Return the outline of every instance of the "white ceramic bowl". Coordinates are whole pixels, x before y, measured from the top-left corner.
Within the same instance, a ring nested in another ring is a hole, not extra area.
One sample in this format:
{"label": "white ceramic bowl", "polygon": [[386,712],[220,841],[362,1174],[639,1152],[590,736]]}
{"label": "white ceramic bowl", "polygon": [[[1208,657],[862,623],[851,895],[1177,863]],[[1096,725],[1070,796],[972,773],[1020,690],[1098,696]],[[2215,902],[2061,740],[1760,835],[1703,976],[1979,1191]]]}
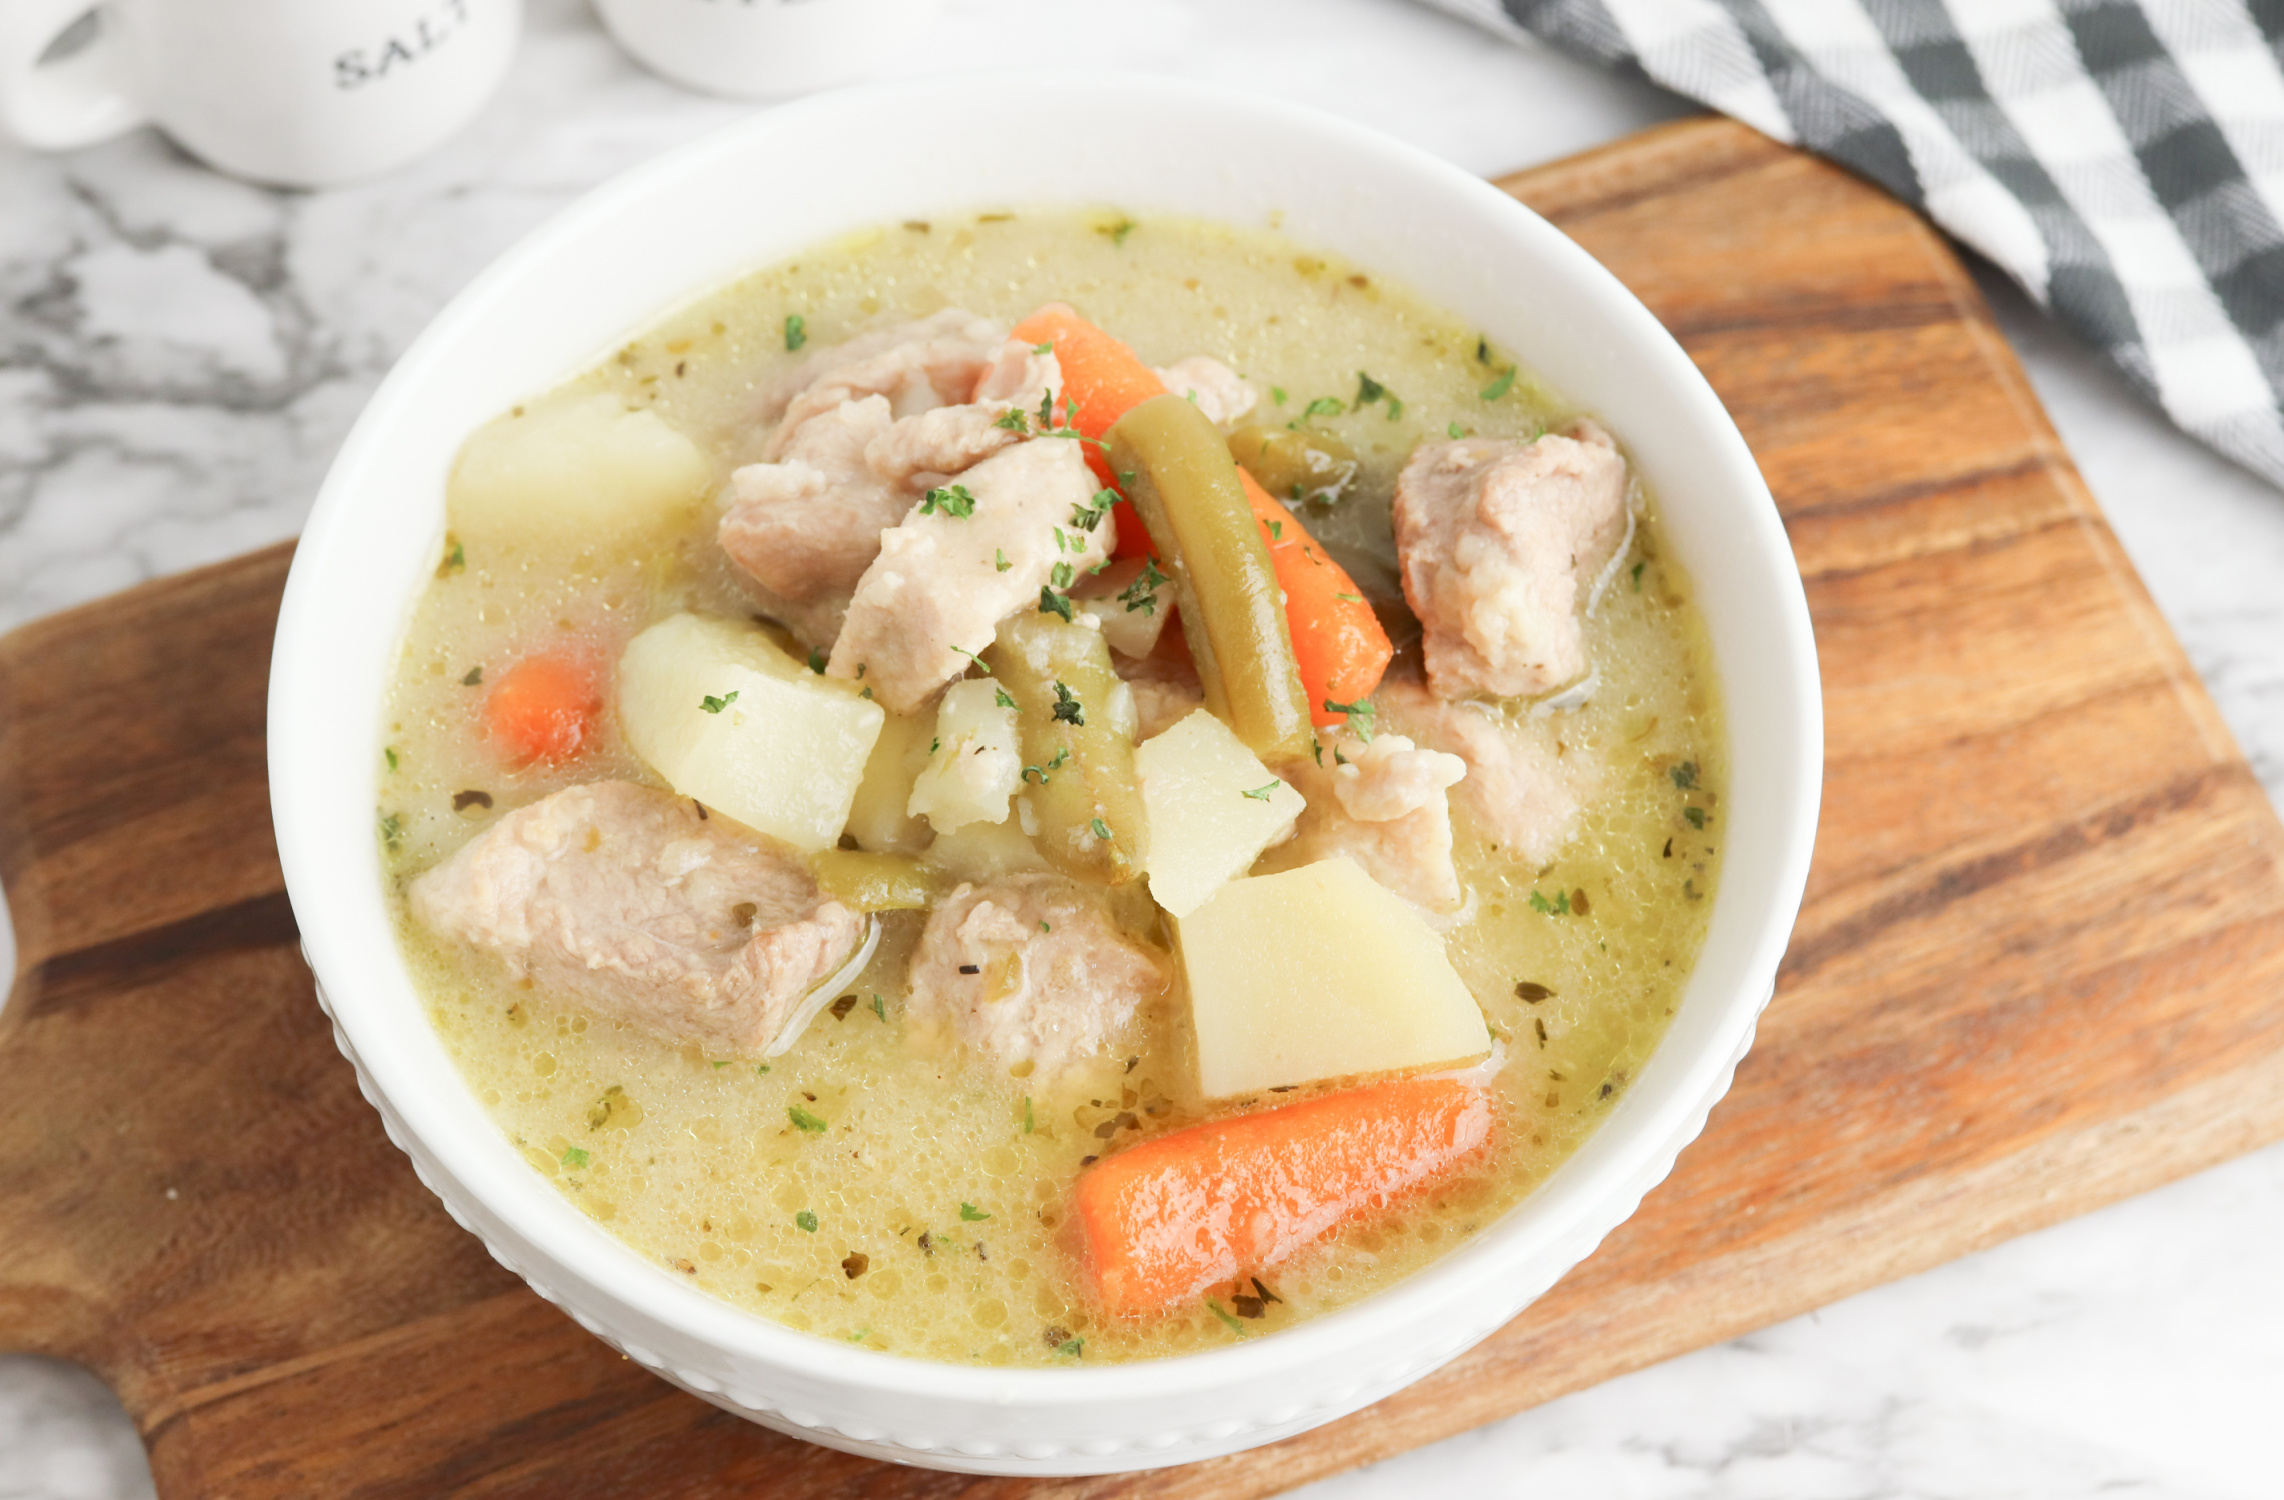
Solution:
{"label": "white ceramic bowl", "polygon": [[[422,1179],[497,1258],[589,1330],[675,1383],[752,1420],[829,1446],[926,1466],[1012,1474],[1097,1473],[1191,1461],[1282,1438],[1373,1402],[1452,1358],[1504,1323],[1589,1252],[1667,1172],[1727,1086],[1767,998],[1804,886],[1821,783],[1821,710],[1811,631],[1795,563],[1764,484],[1739,434],[1687,357],[1639,303],[1571,241],[1501,193],[1438,159],[1330,117],[1251,95],[1164,79],[1059,73],[954,78],[825,96],[755,117],[602,186],[531,235],[454,299],[384,381],[335,461],[295,557],[277,638],[270,701],[270,772],[279,849],[304,944],[345,1056]],[[720,1303],[615,1240],[524,1164],[465,1085],[424,1016],[386,918],[374,828],[383,690],[410,607],[438,557],[447,467],[473,426],[596,361],[662,313],[749,270],[856,227],[979,208],[1095,204],[1262,224],[1273,211],[1300,244],[1326,246],[1455,310],[1623,436],[1662,501],[1669,543],[1694,577],[1725,687],[1733,763],[1725,868],[1704,950],[1666,1039],[1598,1133],[1523,1205],[1415,1278],[1349,1309],[1223,1350],[1134,1365],[1068,1370],[984,1369],[897,1358],[802,1334]]]}

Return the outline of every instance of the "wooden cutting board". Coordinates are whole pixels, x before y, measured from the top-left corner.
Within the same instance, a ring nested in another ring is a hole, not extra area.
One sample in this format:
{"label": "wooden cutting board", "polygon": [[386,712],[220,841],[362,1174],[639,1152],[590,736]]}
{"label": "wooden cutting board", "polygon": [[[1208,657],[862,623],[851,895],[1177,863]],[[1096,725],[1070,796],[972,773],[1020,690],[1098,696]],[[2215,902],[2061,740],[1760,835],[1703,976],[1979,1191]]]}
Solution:
{"label": "wooden cutting board", "polygon": [[29,627],[0,642],[0,866],[19,927],[22,970],[0,1024],[0,1343],[85,1362],[116,1388],[148,1441],[162,1497],[916,1495],[1256,1496],[1389,1455],[2103,1204],[2284,1135],[2284,830],[2083,488],[1959,261],[1917,217],[1849,177],[1722,121],[1689,121],[1502,182],[1607,262],[1680,337],[1739,420],[1784,511],[1817,621],[1828,717],[1826,809],[1805,911],[1759,1041],[1699,1143],[1600,1252],[1485,1346],[1379,1407],[1269,1449],[1152,1475],[1029,1484],[879,1466],[762,1431],[655,1381],[538,1300],[451,1223],[384,1138],[312,999],[270,840],[263,762],[263,691],[284,548],[156,584]]}

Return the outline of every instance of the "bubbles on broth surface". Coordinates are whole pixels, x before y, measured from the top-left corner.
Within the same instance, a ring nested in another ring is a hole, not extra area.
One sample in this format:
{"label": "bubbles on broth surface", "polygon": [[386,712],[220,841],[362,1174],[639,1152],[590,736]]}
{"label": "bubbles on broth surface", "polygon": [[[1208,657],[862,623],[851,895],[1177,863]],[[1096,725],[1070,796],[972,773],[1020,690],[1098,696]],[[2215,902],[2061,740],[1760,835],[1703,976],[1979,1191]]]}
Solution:
{"label": "bubbles on broth surface", "polygon": [[[599,740],[570,766],[502,768],[482,737],[482,687],[527,652],[567,649],[606,663],[647,623],[685,608],[743,616],[751,609],[710,540],[711,517],[659,554],[632,558],[466,553],[422,594],[402,649],[377,768],[382,857],[399,897],[401,938],[446,1046],[510,1141],[567,1198],[659,1264],[728,1302],[817,1336],[909,1356],[998,1365],[1066,1366],[1209,1349],[1355,1301],[1428,1265],[1521,1201],[1615,1107],[1664,1030],[1703,937],[1724,843],[1725,740],[1707,646],[1678,571],[1659,559],[1654,503],[1634,555],[1604,599],[1589,633],[1601,687],[1587,708],[1536,725],[1553,746],[1604,763],[1600,789],[1572,842],[1545,868],[1517,868],[1455,807],[1460,870],[1476,901],[1448,935],[1449,954],[1507,1047],[1493,1150],[1478,1167],[1337,1233],[1303,1256],[1148,1323],[1106,1319],[1086,1305],[1069,1246],[1068,1187],[1085,1160],[1197,1119],[1183,1028],[1159,1015],[1126,1053],[1066,1082],[1020,1077],[936,1046],[904,1024],[903,962],[917,918],[895,917],[874,963],[783,1057],[739,1060],[662,1042],[508,981],[492,962],[439,948],[401,914],[402,885],[506,812],[570,784],[609,777],[657,781],[620,743],[606,707]],[[1526,438],[1570,415],[1523,372],[1488,400],[1507,365],[1477,334],[1366,273],[1263,232],[1159,221],[1096,213],[951,220],[875,230],[759,273],[672,316],[577,383],[653,408],[728,470],[755,457],[762,430],[748,417],[759,385],[790,359],[786,318],[798,314],[810,349],[874,322],[957,306],[1011,322],[1045,300],[1069,300],[1159,364],[1202,353],[1230,361],[1264,397],[1255,420],[1332,432],[1357,456],[1358,476],[1340,502],[1300,512],[1326,545],[1393,580],[1387,501],[1405,454],[1450,432]],[[1399,400],[1357,406],[1362,374]]]}

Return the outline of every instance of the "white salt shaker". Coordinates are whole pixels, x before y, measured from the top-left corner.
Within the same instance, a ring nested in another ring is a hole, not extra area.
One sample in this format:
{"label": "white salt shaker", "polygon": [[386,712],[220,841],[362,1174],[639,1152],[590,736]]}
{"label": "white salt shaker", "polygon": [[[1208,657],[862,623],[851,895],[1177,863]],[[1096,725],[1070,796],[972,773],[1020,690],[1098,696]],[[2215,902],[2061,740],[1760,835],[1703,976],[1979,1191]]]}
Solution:
{"label": "white salt shaker", "polygon": [[673,81],[707,92],[743,98],[777,98],[851,81],[865,74],[890,41],[937,10],[940,0],[594,0],[595,7],[612,36],[641,63]]}
{"label": "white salt shaker", "polygon": [[[310,188],[366,177],[410,161],[454,134],[494,94],[521,33],[522,0],[101,0],[0,0],[0,135],[39,150],[66,150],[103,140],[145,123],[156,124],[185,149],[225,172],[263,183]],[[92,12],[100,24],[93,42],[66,58],[48,57],[55,40]]]}

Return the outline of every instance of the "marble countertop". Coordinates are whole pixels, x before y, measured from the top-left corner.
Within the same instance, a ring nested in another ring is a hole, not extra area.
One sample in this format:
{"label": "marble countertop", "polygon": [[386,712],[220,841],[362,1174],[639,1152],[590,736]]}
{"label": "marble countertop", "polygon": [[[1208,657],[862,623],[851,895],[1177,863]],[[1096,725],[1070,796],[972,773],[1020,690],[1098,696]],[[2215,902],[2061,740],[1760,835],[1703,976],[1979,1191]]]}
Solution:
{"label": "marble countertop", "polygon": [[[503,92],[469,130],[432,157],[374,184],[314,194],[275,194],[224,180],[186,161],[148,132],[63,158],[0,155],[0,627],[293,535],[339,440],[388,365],[447,298],[506,245],[589,186],[752,107],[693,96],[642,73],[616,53],[579,0],[534,0],[526,42]],[[2089,1216],[1314,1488],[1317,1500],[1448,1492],[1751,1497],[2274,1496],[2272,1425],[2284,1393],[2284,1279],[2273,1274],[2284,1233],[2284,1145]],[[1487,174],[1550,159],[1688,111],[1682,102],[1392,0],[952,0],[936,22],[886,44],[885,74],[1083,59],[1219,80],[1331,108]],[[2271,794],[2284,802],[2284,496],[2183,438],[2000,282],[1984,286],[2088,481]],[[0,1500],[117,1500],[151,1493],[138,1446],[110,1397],[85,1374],[26,1356],[0,1356]]]}

